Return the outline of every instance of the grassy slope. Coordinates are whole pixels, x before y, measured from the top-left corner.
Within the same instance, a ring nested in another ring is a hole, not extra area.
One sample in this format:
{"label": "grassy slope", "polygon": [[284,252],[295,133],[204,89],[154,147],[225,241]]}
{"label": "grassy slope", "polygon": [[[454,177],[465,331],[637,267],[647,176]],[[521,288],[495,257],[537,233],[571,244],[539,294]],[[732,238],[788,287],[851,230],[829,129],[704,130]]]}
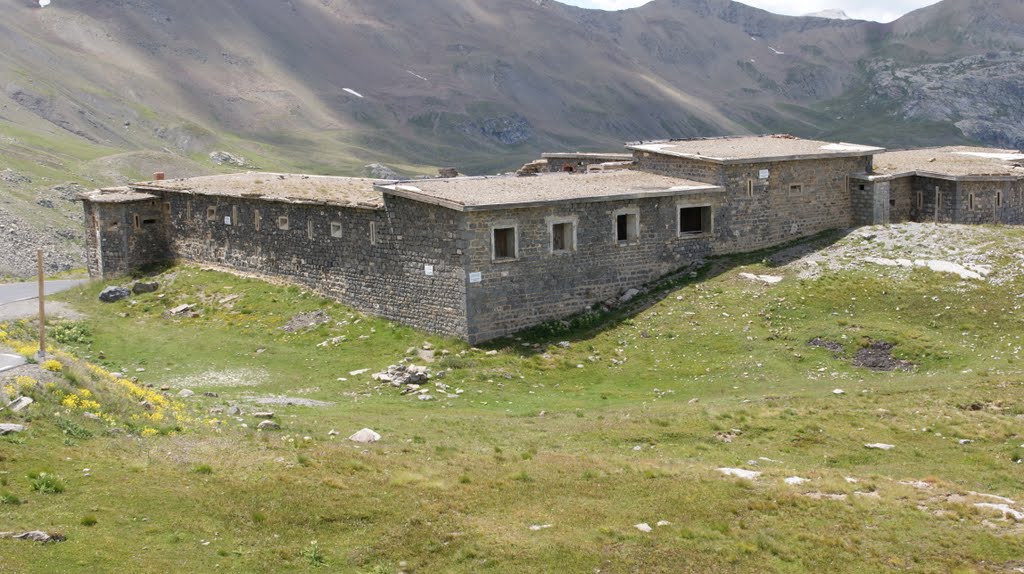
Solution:
{"label": "grassy slope", "polygon": [[[425,339],[452,353],[433,367],[453,369],[443,381],[466,392],[456,399],[418,402],[349,372],[394,363],[425,338],[414,330],[363,317],[302,291],[190,268],[176,269],[162,292],[113,305],[94,303],[99,284],[67,296],[89,313],[95,342],[76,351],[114,369],[123,369],[157,385],[200,374],[191,390],[220,392],[220,398],[191,398],[199,412],[245,395],[287,394],[336,402],[330,408],[276,407],[282,432],[257,433],[228,416],[219,428],[204,421],[178,436],[97,438],[65,444],[45,412],[37,412],[27,434],[0,443],[7,488],[29,503],[0,506],[0,530],[40,528],[65,532],[70,540],[55,547],[0,541],[5,550],[0,572],[313,569],[309,543],[315,539],[330,571],[395,572],[402,560],[417,572],[634,571],[781,572],[842,571],[988,572],[1019,558],[1021,530],[946,494],[978,491],[1020,498],[1021,435],[1020,283],[965,287],[950,277],[919,270],[903,281],[855,271],[828,274],[816,281],[788,280],[772,288],[737,278],[738,270],[763,271],[763,265],[742,258],[719,262],[724,272],[681,286],[652,307],[596,333],[576,333],[568,350],[543,339],[499,342],[494,356],[436,336]],[[869,337],[895,342],[898,355],[920,364],[914,373],[873,373],[804,343],[815,335],[845,342],[849,352]],[[278,329],[293,313],[321,308],[339,322],[297,335]],[[66,477],[67,491],[56,496],[30,493],[25,474],[44,468]],[[223,387],[208,373],[245,369],[254,387]],[[341,439],[366,425],[383,434],[383,442],[363,448]],[[714,469],[721,466],[756,468],[766,474],[755,482],[723,478]],[[199,303],[200,318],[167,320],[160,313],[181,302]],[[801,492],[851,494],[846,501],[814,500]],[[349,340],[332,349],[316,348],[320,340],[344,334]],[[868,441],[897,444],[890,452],[866,450]],[[672,521],[646,535],[631,525]],[[732,428],[743,433],[729,444],[713,437]],[[922,491],[895,481],[924,479],[933,487]],[[795,474],[813,481],[789,487],[781,479]],[[230,309],[216,302],[230,294],[242,294]],[[878,492],[880,499],[851,496],[854,490]],[[85,514],[99,519],[92,528],[78,524]],[[987,406],[978,412],[960,408],[973,402]],[[531,531],[532,524],[554,524],[550,529]],[[207,463],[213,474],[193,472]]]}

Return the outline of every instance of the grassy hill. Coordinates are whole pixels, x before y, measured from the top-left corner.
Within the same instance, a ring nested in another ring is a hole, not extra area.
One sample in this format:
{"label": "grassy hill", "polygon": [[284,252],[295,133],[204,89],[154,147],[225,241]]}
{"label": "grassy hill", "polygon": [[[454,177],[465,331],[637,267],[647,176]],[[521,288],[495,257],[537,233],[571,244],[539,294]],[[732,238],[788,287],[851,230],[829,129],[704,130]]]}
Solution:
{"label": "grassy hill", "polygon": [[[655,290],[635,307],[600,317],[573,331],[554,325],[476,349],[354,312],[303,290],[186,266],[162,271],[160,291],[110,305],[96,301],[100,283],[63,296],[88,318],[60,328],[68,352],[138,386],[184,407],[181,421],[147,428],[144,405],[122,404],[111,422],[91,420],[42,385],[36,404],[16,416],[0,410],[0,419],[26,423],[27,431],[0,438],[0,531],[44,530],[68,536],[60,545],[1,540],[5,569],[18,572],[197,571],[479,572],[792,572],[825,571],[1008,572],[1019,566],[1022,523],[1011,518],[1024,494],[1019,478],[1024,451],[1021,353],[1024,233],[1017,229],[907,224],[825,236],[774,251],[714,260],[696,276]],[[425,401],[370,376],[402,361],[428,366],[433,374]],[[987,273],[982,281],[927,269],[882,266],[868,257],[948,260]],[[291,332],[281,328],[318,310],[330,320]],[[344,438],[367,426],[383,435],[378,443],[360,445]],[[62,493],[33,490],[40,473],[60,477]],[[264,410],[274,411],[280,430],[255,430]],[[112,396],[105,375],[91,384],[94,396]],[[722,467],[760,472],[752,480],[726,476]],[[30,325],[7,325],[8,338],[32,331]],[[196,315],[169,315],[168,309],[188,303]],[[881,372],[856,365],[864,361],[898,368]],[[783,277],[773,285],[742,273]],[[864,447],[874,442],[894,445],[890,451]],[[1,389],[19,372],[1,374]]]}

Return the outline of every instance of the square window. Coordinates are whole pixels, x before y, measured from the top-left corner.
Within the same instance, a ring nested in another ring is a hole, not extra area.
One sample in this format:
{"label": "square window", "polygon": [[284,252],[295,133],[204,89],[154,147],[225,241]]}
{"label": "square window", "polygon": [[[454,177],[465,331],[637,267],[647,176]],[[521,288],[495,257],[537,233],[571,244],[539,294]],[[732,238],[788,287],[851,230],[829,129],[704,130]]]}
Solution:
{"label": "square window", "polygon": [[712,211],[710,206],[696,206],[692,207],[679,207],[679,231],[680,235],[698,235],[711,232],[712,223]]}
{"label": "square window", "polygon": [[566,252],[575,251],[575,224],[572,222],[560,222],[551,224],[551,252]]}
{"label": "square window", "polygon": [[639,227],[638,223],[639,215],[636,210],[615,214],[615,238],[618,243],[623,244],[637,241],[639,236]]}
{"label": "square window", "polygon": [[343,225],[339,222],[331,222],[330,229],[331,237],[336,238],[341,238],[343,233]]}
{"label": "square window", "polygon": [[207,221],[217,221],[217,210],[216,206],[208,206],[207,208],[206,215]]}
{"label": "square window", "polygon": [[505,228],[496,228],[492,230],[493,240],[493,257],[495,260],[506,259],[513,259],[517,256],[516,233],[515,227],[507,227]]}
{"label": "square window", "polygon": [[289,220],[288,216],[279,216],[277,219],[277,225],[278,229],[283,230],[289,230]]}
{"label": "square window", "polygon": [[802,193],[803,191],[803,185],[801,184],[791,184],[789,187],[790,192],[795,193]]}

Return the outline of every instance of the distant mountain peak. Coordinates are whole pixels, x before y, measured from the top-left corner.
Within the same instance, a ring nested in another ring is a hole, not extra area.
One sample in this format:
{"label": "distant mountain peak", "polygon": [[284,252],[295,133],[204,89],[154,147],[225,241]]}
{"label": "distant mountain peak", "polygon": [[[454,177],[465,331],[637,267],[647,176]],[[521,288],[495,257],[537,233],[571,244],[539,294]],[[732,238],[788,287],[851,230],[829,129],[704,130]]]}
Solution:
{"label": "distant mountain peak", "polygon": [[804,17],[812,17],[839,20],[848,20],[851,18],[841,9],[828,9],[817,12],[805,14]]}

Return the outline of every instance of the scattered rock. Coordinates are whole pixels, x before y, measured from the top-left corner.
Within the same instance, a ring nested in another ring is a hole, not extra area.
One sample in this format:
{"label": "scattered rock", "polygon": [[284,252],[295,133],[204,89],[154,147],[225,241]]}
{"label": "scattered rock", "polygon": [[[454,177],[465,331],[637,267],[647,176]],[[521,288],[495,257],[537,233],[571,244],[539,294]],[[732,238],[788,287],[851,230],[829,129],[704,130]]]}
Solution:
{"label": "scattered rock", "polygon": [[361,375],[367,373],[371,369],[365,368],[367,369],[361,369],[348,372],[350,376],[356,376]]}
{"label": "scattered rock", "polygon": [[241,409],[236,405],[231,405],[226,409],[226,414],[233,416],[238,416],[242,414]]}
{"label": "scattered rock", "polygon": [[864,367],[876,371],[911,371],[915,365],[911,362],[894,358],[891,354],[894,345],[884,341],[872,341],[868,346],[860,348],[857,352],[852,364],[859,367]]}
{"label": "scattered rock", "polygon": [[846,392],[842,389],[837,389],[839,388],[835,389],[831,392],[835,395],[844,395],[845,393]]}
{"label": "scattered rock", "polygon": [[571,347],[571,343],[568,341],[561,341],[557,343],[557,346],[564,349],[567,349]]}
{"label": "scattered rock", "polygon": [[12,539],[32,541],[44,543],[59,542],[66,540],[64,535],[56,533],[48,533],[41,531],[30,531],[18,534],[13,532],[0,532],[0,539]]}
{"label": "scattered rock", "polygon": [[672,524],[670,521],[665,520],[661,520],[656,523],[656,526],[660,527],[669,526]]}
{"label": "scattered rock", "polygon": [[379,441],[381,439],[381,435],[368,428],[364,428],[347,438],[353,442],[364,443],[371,443]]}
{"label": "scattered rock", "polygon": [[182,315],[190,311],[194,308],[194,304],[183,304],[170,309],[167,313],[168,315],[173,316]]}
{"label": "scattered rock", "polygon": [[132,288],[132,293],[137,294],[151,293],[157,291],[159,288],[159,283],[155,282],[136,282]]}
{"label": "scattered rock", "polygon": [[717,470],[723,474],[729,476],[746,479],[753,480],[759,477],[762,473],[760,472],[734,468],[718,468]]}
{"label": "scattered rock", "polygon": [[427,401],[432,400],[435,398],[431,395],[427,394],[421,394],[417,396],[418,400],[423,401]]}
{"label": "scattered rock", "polygon": [[219,397],[218,393],[206,391],[208,392],[202,392],[203,396],[213,398],[217,398]]}
{"label": "scattered rock", "polygon": [[619,298],[619,302],[625,303],[631,300],[641,293],[639,289],[631,288],[624,292]]}
{"label": "scattered rock", "polygon": [[110,303],[128,298],[131,294],[129,290],[123,287],[117,286],[108,286],[99,294],[99,300],[103,302]]}
{"label": "scattered rock", "polygon": [[32,183],[32,179],[13,170],[8,168],[9,169],[0,170],[0,181],[15,185]]}
{"label": "scattered rock", "polygon": [[373,374],[372,376],[374,380],[390,383],[393,387],[400,387],[414,385],[421,385],[426,384],[430,377],[429,370],[426,366],[408,365],[403,365],[391,365],[384,371]]}
{"label": "scattered rock", "polygon": [[842,344],[836,342],[823,339],[819,337],[816,337],[807,343],[808,345],[827,349],[835,353],[840,354],[844,352],[844,348]]}
{"label": "scattered rock", "polygon": [[194,392],[188,389],[183,389],[178,392],[178,396],[184,398],[186,398],[194,396],[195,394]]}
{"label": "scattered rock", "polygon": [[789,477],[785,479],[784,478],[784,482],[789,485],[799,485],[805,483],[809,481],[809,479],[804,478],[796,476]]}
{"label": "scattered rock", "polygon": [[311,312],[296,314],[287,324],[282,327],[282,330],[289,333],[317,326],[328,322],[331,320],[328,314],[323,309]]}
{"label": "scattered rock", "polygon": [[718,432],[714,435],[715,439],[725,443],[729,443],[733,442],[736,438],[742,435],[742,430],[738,429],[731,429],[728,431],[722,431]]}
{"label": "scattered rock", "polygon": [[983,503],[975,503],[974,506],[980,508],[996,510],[1001,512],[1004,518],[1008,517],[1019,522],[1024,521],[1024,512],[1021,512],[1012,508],[1007,504]]}
{"label": "scattered rock", "polygon": [[378,163],[374,163],[363,166],[363,171],[366,176],[374,179],[391,180],[397,180],[401,178],[397,172],[385,165]]}
{"label": "scattered rock", "polygon": [[818,492],[808,492],[803,495],[816,500],[825,500],[842,501],[847,500],[848,496],[844,494],[826,493]]}
{"label": "scattered rock", "polygon": [[238,156],[225,151],[214,151],[209,154],[209,159],[214,163],[218,165],[229,165],[237,167],[256,167],[249,164],[244,157]]}
{"label": "scattered rock", "polygon": [[330,436],[337,436],[341,434],[336,430],[332,429],[327,433],[329,437]]}
{"label": "scattered rock", "polygon": [[260,422],[257,426],[257,430],[278,430],[282,427],[276,422],[271,420],[265,420]]}
{"label": "scattered rock", "polygon": [[781,276],[763,275],[757,275],[750,273],[740,273],[739,276],[745,279],[756,281],[768,284],[776,284],[782,281],[785,278]]}
{"label": "scattered rock", "polygon": [[253,412],[252,415],[253,417],[263,419],[271,419],[275,417],[275,412],[263,411],[265,412]]}
{"label": "scattered rock", "polygon": [[875,449],[888,451],[894,449],[895,447],[894,445],[882,443],[873,443],[869,444],[865,444],[864,446],[869,449]]}
{"label": "scattered rock", "polygon": [[14,412],[18,412],[26,408],[35,401],[30,397],[23,396],[19,396],[19,397],[10,402],[7,406],[8,409]]}
{"label": "scattered rock", "polygon": [[534,524],[536,525],[531,525],[527,528],[532,531],[539,531],[545,529],[552,528],[554,524]]}
{"label": "scattered rock", "polygon": [[23,432],[27,428],[23,425],[17,424],[0,424],[0,436],[15,433]]}
{"label": "scattered rock", "polygon": [[245,399],[257,404],[268,405],[275,405],[273,404],[310,407],[329,407],[335,403],[324,401],[320,401],[312,399],[283,396],[275,396],[273,397],[245,397]]}
{"label": "scattered rock", "polygon": [[641,523],[634,525],[635,526],[633,527],[642,532],[648,533],[652,532],[652,528],[649,524],[645,523]]}

